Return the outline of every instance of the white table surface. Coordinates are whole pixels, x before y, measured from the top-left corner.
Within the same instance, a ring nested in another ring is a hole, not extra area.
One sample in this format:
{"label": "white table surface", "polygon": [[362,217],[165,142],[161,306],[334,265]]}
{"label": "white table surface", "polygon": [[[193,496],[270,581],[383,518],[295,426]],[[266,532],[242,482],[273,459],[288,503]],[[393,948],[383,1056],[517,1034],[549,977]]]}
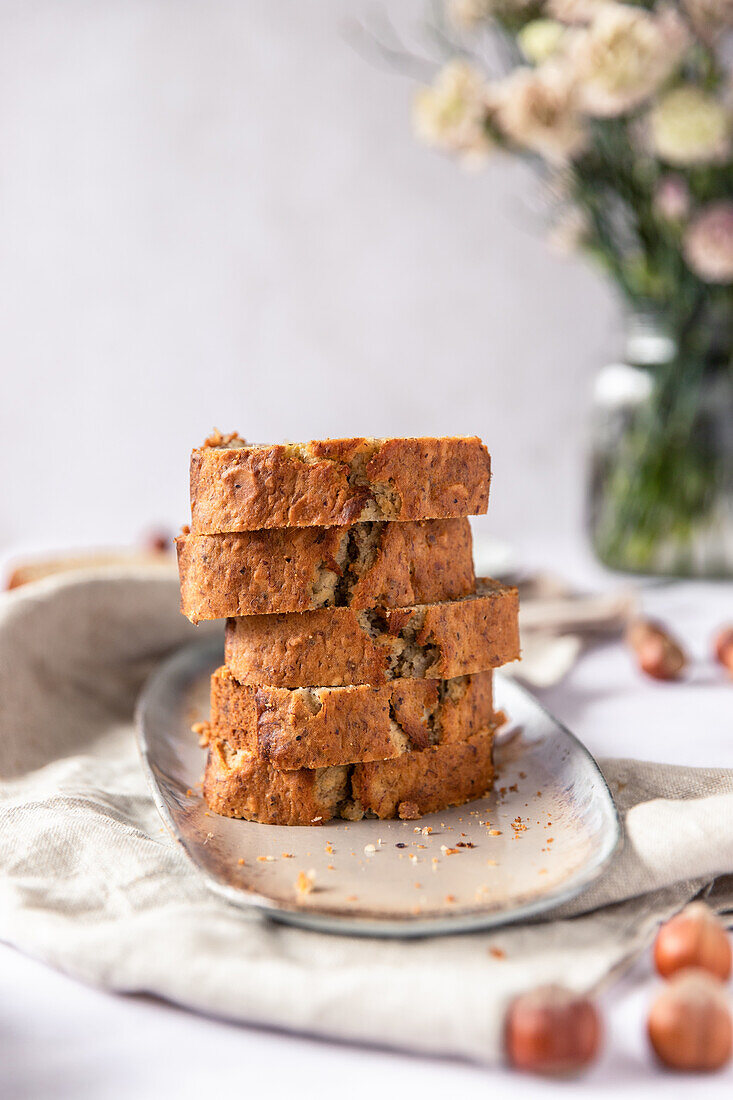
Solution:
{"label": "white table surface", "polygon": [[[656,984],[645,957],[603,999],[607,1030],[604,1054],[592,1071],[577,1082],[553,1083],[460,1062],[332,1043],[199,1017],[148,998],[114,996],[82,985],[0,945],[0,1099],[5,1100],[101,1100],[134,1097],[138,1100],[252,1094],[277,1100],[281,1096],[324,1097],[343,1089],[348,1097],[413,1096],[424,1100],[461,1094],[485,1097],[511,1088],[514,1100],[557,1095],[566,1092],[677,1097],[729,1095],[733,1082],[733,1067],[713,1077],[693,1078],[665,1073],[656,1067],[645,1044],[644,1017]],[[733,584],[645,585],[641,599],[647,612],[664,618],[682,638],[699,663],[684,685],[657,684],[638,676],[621,644],[605,646],[587,654],[561,685],[540,694],[543,701],[598,755],[626,755],[690,765],[733,766],[733,689],[709,659],[710,637],[719,624],[733,620]],[[522,553],[531,564],[555,559],[578,584],[618,588],[620,582],[597,571],[579,551],[552,553],[544,547]]]}

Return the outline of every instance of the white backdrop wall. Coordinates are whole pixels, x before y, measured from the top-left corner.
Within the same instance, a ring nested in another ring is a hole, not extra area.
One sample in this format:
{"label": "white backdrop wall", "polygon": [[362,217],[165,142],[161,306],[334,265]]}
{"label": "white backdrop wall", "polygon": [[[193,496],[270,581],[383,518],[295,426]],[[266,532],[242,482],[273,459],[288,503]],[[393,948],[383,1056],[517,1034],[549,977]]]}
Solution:
{"label": "white backdrop wall", "polygon": [[[3,376],[0,550],[24,543],[125,542],[151,524],[177,525],[187,517],[187,451],[215,425],[260,441],[341,435],[480,433],[494,454],[495,482],[487,530],[510,541],[571,536],[579,527],[587,405],[592,371],[616,346],[616,315],[609,292],[582,264],[556,258],[544,245],[529,180],[507,162],[473,175],[414,143],[409,125],[410,82],[359,57],[345,27],[371,9],[363,0],[7,0],[0,4],[0,351]],[[420,6],[393,0],[385,6],[402,19]]]}

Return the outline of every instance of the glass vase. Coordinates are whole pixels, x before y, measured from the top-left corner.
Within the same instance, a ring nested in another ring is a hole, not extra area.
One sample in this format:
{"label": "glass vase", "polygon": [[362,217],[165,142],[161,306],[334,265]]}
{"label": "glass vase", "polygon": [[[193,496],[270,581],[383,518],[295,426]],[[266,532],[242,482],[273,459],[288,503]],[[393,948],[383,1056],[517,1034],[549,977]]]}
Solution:
{"label": "glass vase", "polygon": [[701,327],[685,348],[654,311],[642,311],[629,318],[623,362],[606,365],[598,375],[594,389],[588,508],[588,522],[592,544],[599,559],[613,570],[675,576],[733,577],[733,376],[729,333]]}

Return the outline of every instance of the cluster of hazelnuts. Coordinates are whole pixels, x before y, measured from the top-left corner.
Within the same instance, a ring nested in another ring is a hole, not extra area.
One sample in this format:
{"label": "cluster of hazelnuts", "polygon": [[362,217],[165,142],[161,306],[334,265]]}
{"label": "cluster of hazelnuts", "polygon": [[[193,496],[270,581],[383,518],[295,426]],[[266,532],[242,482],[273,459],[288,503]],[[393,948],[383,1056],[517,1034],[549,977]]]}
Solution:
{"label": "cluster of hazelnuts", "polygon": [[[654,679],[670,681],[680,679],[691,661],[681,644],[665,626],[653,620],[638,618],[631,623],[625,637],[640,670]],[[713,638],[712,653],[715,660],[733,677],[733,625],[726,625],[718,630]]]}
{"label": "cluster of hazelnuts", "polygon": [[[725,986],[731,974],[731,946],[725,929],[713,912],[702,902],[695,902],[662,926],[654,944],[654,964],[666,984],[651,1005],[647,1025],[649,1041],[659,1061],[671,1069],[682,1071],[713,1071],[730,1061],[733,1044],[733,1026]],[[506,1060],[517,1069],[547,1075],[565,1075],[579,1072],[596,1060],[602,1041],[602,1021],[598,1010],[592,999],[558,986],[547,986],[518,996],[509,1007],[505,1027]]]}

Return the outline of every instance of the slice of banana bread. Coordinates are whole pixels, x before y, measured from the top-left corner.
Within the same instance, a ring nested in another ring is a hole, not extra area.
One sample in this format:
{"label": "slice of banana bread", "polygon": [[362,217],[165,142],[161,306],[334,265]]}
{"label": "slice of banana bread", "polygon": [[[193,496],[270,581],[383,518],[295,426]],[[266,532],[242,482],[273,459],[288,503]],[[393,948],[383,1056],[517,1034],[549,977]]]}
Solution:
{"label": "slice of banana bread", "polygon": [[210,809],[223,816],[244,818],[266,824],[285,825],[319,825],[339,815],[355,821],[366,815],[382,818],[399,817],[411,819],[480,797],[491,787],[494,777],[492,753],[493,731],[491,727],[462,742],[434,746],[390,760],[345,766],[283,771],[243,749],[235,749],[225,741],[217,740],[210,745],[203,786],[204,796]]}
{"label": "slice of banana bread", "polygon": [[480,797],[492,786],[494,777],[493,756],[493,729],[475,734],[464,741],[437,745],[419,752],[409,753],[396,759],[355,765],[351,777],[352,812],[357,818],[361,812],[381,818],[397,817],[411,819]]}
{"label": "slice of banana bread", "polygon": [[226,739],[235,749],[242,749],[269,761],[279,769],[311,768],[391,758],[433,744],[460,741],[490,724],[493,717],[492,672],[485,672],[445,680],[425,679],[398,679],[381,686],[363,685],[333,688],[305,687],[292,690],[239,684],[225,666],[211,676],[211,715],[208,737]]}
{"label": "slice of banana bread", "polygon": [[459,599],[394,609],[355,610],[350,607],[338,607],[295,614],[261,615],[229,619],[226,632],[226,664],[239,682],[293,688],[313,685],[382,684],[399,677],[446,679],[497,667],[519,658],[518,599],[517,589],[488,579],[478,579],[476,594]]}
{"label": "slice of banana bread", "polygon": [[191,455],[190,478],[192,529],[195,533],[229,532],[279,527],[348,525],[358,521],[407,520],[460,517],[487,512],[491,460],[485,447],[477,437],[371,439],[356,438],[281,445],[250,446],[234,435],[225,437],[217,433]]}
{"label": "slice of banana bread", "polygon": [[231,616],[266,615],[341,606],[363,609],[378,606],[400,607],[411,604],[458,598],[475,591],[471,529],[467,518],[440,520],[408,521],[403,523],[371,522],[335,527],[278,528],[248,532],[180,536],[177,541],[182,613],[194,622]]}
{"label": "slice of banana bread", "polygon": [[226,741],[216,740],[210,745],[203,783],[204,797],[210,809],[223,816],[244,818],[265,824],[288,825],[316,825],[337,816],[350,800],[350,767],[341,766],[285,771],[278,770],[268,762],[244,750],[233,749]]}

